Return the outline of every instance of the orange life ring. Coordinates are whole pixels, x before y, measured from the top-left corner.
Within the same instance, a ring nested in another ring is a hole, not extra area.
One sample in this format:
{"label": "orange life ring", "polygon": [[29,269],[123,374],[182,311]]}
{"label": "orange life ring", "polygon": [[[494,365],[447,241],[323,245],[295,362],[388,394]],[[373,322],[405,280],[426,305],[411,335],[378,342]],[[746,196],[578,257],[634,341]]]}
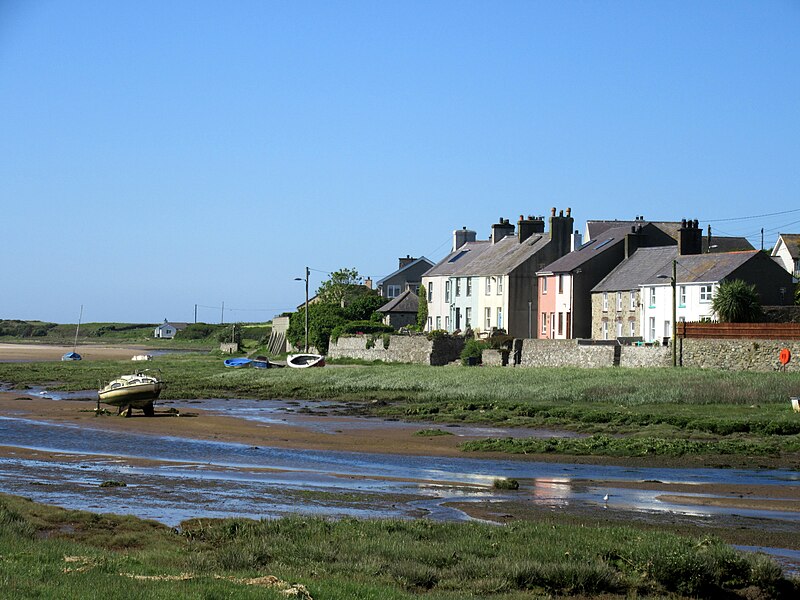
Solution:
{"label": "orange life ring", "polygon": [[779,358],[781,365],[785,365],[790,362],[791,358],[791,351],[787,348],[783,348],[779,354]]}

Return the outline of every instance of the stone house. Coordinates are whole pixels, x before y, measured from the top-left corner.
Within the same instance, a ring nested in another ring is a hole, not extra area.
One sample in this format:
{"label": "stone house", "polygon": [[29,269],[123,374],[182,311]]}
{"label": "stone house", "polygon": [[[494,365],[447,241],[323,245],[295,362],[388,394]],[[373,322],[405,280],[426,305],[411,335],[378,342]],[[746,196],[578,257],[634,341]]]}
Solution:
{"label": "stone house", "polygon": [[592,331],[591,289],[625,259],[630,257],[639,247],[675,244],[674,239],[653,224],[646,222],[638,222],[634,225],[624,225],[598,231],[598,237],[591,239],[574,250],[537,272],[539,301],[539,325],[534,337],[556,339],[591,338]]}
{"label": "stone house", "polygon": [[[793,286],[790,275],[764,253],[755,250],[734,252],[702,253],[701,232],[696,221],[683,221],[678,246],[640,248],[616,268],[592,289],[592,337],[596,339],[613,339],[623,337],[641,337],[645,342],[665,341],[672,336],[672,311],[674,301],[677,321],[698,321],[714,319],[712,304],[713,295],[721,282],[739,279],[756,286],[763,305],[790,305],[793,299]],[[673,266],[676,274],[674,294],[672,284]]]}
{"label": "stone house", "polygon": [[407,290],[378,309],[378,311],[384,315],[382,320],[384,324],[394,327],[396,329],[416,324],[419,302],[417,293],[411,290]]}

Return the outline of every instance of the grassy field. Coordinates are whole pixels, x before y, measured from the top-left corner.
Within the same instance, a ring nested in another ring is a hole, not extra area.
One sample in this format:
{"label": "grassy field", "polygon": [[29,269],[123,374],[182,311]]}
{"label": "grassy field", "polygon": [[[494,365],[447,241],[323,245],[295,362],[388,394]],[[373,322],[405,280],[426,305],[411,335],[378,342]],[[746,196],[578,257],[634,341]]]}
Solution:
{"label": "grassy field", "polygon": [[[281,369],[225,369],[221,354],[162,355],[146,367],[159,369],[168,386],[163,398],[206,398],[211,397],[333,399],[347,403],[347,410],[352,413],[448,424],[476,423],[509,426],[554,428],[586,434],[589,438],[542,440],[491,440],[466,444],[463,449],[559,455],[640,456],[740,456],[759,466],[764,457],[779,459],[789,466],[800,464],[800,414],[791,412],[789,396],[800,395],[800,374],[724,372],[683,369],[530,369],[439,367],[412,365],[346,366],[307,370]],[[98,384],[133,368],[128,361],[89,361],[78,363],[32,363],[0,364],[0,381],[22,386],[44,384],[70,390],[97,389]]]}
{"label": "grassy field", "polygon": [[287,598],[286,589],[294,589],[297,598],[334,599],[386,599],[537,598],[567,595],[613,598],[794,598],[800,591],[800,582],[784,578],[779,567],[765,556],[740,553],[716,540],[614,526],[580,526],[544,521],[532,523],[520,522],[500,527],[477,523],[457,524],[388,520],[364,521],[295,517],[257,522],[238,519],[184,522],[178,531],[137,518],[71,511],[35,504],[22,498],[0,495],[0,588],[8,598]]}

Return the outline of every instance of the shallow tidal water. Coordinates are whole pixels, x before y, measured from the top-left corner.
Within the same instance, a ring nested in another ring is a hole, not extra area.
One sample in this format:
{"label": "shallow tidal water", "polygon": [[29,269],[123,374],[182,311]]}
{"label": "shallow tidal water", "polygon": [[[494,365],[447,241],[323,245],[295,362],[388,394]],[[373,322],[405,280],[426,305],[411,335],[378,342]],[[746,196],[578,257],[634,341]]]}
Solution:
{"label": "shallow tidal water", "polygon": [[[331,516],[421,518],[452,521],[470,518],[447,503],[522,501],[554,511],[622,510],[656,521],[661,514],[691,519],[737,519],[752,526],[800,531],[800,513],[689,505],[664,500],[665,490],[638,490],[614,485],[629,482],[797,486],[800,498],[800,472],[777,470],[639,468],[523,461],[287,449],[95,429],[69,424],[57,424],[8,415],[0,417],[0,445],[20,449],[0,459],[0,490],[68,508],[136,515],[175,526],[185,519],[199,517],[227,517],[268,518],[300,513]],[[274,402],[242,400],[206,400],[168,403],[184,413],[199,408],[228,416],[330,432],[363,427],[425,429],[425,424],[341,416],[322,417],[308,413],[329,408],[320,403]],[[450,431],[464,437],[504,437],[517,432],[487,427],[458,427]],[[513,478],[522,482],[519,492],[493,490],[492,483],[497,478]],[[83,397],[78,393],[62,395],[32,389],[30,393],[57,399]],[[785,563],[793,570],[800,561],[790,551]],[[108,480],[126,484],[119,487],[99,487]],[[547,431],[526,431],[526,435],[557,435]],[[22,449],[39,451],[35,457]],[[586,479],[604,484],[586,484]]]}

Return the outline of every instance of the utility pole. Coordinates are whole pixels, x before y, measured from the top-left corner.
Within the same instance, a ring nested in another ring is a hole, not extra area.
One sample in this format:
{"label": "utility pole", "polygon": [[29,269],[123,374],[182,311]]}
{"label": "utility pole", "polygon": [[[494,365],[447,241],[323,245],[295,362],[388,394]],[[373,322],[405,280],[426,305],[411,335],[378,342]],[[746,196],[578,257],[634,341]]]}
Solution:
{"label": "utility pole", "polygon": [[197,304],[195,304],[194,307],[194,322],[196,325],[197,321]]}
{"label": "utility pole", "polygon": [[221,320],[220,324],[224,324],[224,301],[222,301],[221,310]]}
{"label": "utility pole", "polygon": [[672,366],[677,367],[677,350],[676,343],[677,335],[676,337],[677,327],[676,313],[677,297],[677,260],[673,260],[672,271],[672,333],[672,338],[671,342],[672,350]]}

